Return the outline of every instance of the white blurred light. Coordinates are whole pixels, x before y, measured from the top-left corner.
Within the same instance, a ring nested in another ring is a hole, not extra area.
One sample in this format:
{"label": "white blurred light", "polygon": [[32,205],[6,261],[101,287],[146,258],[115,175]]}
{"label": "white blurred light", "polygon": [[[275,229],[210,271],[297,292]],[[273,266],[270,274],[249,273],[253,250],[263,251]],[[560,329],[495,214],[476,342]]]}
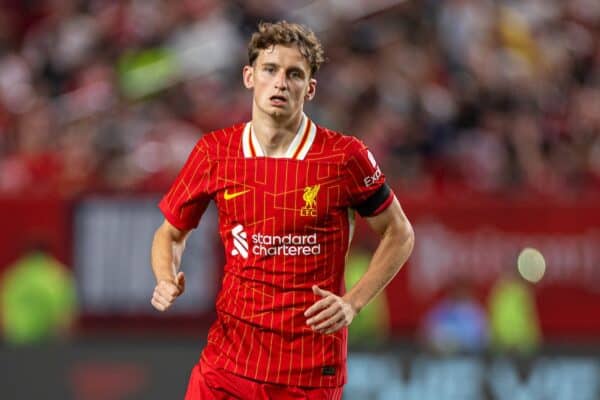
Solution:
{"label": "white blurred light", "polygon": [[537,249],[531,248],[524,248],[519,254],[517,262],[519,272],[524,279],[533,283],[536,283],[540,281],[544,275],[546,267],[546,263],[544,257]]}

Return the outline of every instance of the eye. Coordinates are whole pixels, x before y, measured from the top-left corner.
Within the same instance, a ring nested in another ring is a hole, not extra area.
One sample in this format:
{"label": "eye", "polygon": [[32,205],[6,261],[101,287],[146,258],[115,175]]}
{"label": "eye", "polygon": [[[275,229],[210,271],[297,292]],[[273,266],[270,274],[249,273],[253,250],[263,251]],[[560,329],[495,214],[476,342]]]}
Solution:
{"label": "eye", "polygon": [[302,73],[299,71],[293,70],[295,71],[291,71],[289,75],[291,79],[302,79]]}
{"label": "eye", "polygon": [[273,66],[266,66],[262,69],[267,72],[272,73],[276,70],[275,69]]}

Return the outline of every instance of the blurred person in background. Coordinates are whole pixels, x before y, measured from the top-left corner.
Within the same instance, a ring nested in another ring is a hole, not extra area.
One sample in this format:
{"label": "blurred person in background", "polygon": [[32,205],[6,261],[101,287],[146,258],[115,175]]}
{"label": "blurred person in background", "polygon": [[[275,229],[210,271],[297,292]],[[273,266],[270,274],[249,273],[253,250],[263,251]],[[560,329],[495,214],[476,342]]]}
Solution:
{"label": "blurred person in background", "polygon": [[[244,85],[253,92],[252,121],[204,135],[198,142],[175,182],[160,204],[165,220],[155,233],[152,249],[152,266],[157,282],[151,302],[158,311],[166,311],[184,291],[185,279],[179,266],[187,235],[198,223],[209,202],[215,201],[219,214],[219,228],[227,258],[222,286],[216,302],[217,322],[210,328],[207,344],[190,378],[186,398],[317,398],[340,399],[346,378],[347,328],[356,316],[393,278],[407,259],[414,245],[412,228],[371,153],[360,140],[317,126],[303,111],[305,101],[311,100],[317,92],[315,74],[324,60],[322,46],[312,31],[301,25],[284,22],[260,24],[248,46],[249,64],[243,68]],[[356,210],[380,236],[379,244],[364,274],[348,292],[344,293],[344,270]]]}
{"label": "blurred person in background", "polygon": [[442,354],[455,354],[480,352],[486,349],[489,341],[489,333],[488,320],[485,309],[474,296],[468,282],[458,279],[449,289],[449,293],[430,309],[425,316],[421,330],[426,347],[434,352]]}
{"label": "blurred person in background", "polygon": [[59,262],[46,251],[44,245],[35,244],[30,246],[20,258],[6,268],[0,282],[0,299],[3,337],[10,345],[30,345],[61,338],[68,335],[76,316],[76,304],[75,283],[70,270]]}
{"label": "blurred person in background", "polygon": [[522,356],[533,355],[540,345],[541,341],[541,332],[537,312],[537,306],[531,284],[525,281],[519,274],[515,266],[508,267],[494,284],[489,294],[488,305],[490,324],[490,342],[492,350],[497,352]]}

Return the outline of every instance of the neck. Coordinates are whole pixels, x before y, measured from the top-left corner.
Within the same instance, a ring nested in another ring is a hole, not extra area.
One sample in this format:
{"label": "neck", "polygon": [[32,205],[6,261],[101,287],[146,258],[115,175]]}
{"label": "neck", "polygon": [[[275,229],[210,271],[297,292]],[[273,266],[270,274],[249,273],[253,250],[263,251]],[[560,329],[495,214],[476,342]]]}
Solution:
{"label": "neck", "polygon": [[252,120],[252,128],[257,139],[267,157],[284,157],[291,143],[294,139],[302,122],[303,115],[302,111],[286,119],[278,119],[254,110]]}

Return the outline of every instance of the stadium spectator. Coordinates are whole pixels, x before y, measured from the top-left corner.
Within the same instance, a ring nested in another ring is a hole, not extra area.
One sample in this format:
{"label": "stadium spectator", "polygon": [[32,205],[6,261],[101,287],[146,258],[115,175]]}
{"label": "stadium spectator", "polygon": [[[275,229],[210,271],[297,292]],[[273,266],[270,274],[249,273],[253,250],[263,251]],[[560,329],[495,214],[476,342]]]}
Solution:
{"label": "stadium spectator", "polygon": [[[77,178],[66,175],[66,189],[52,180],[63,174],[57,165],[34,179],[50,179],[48,186],[67,196],[87,190],[164,189],[176,171],[166,162],[158,170],[141,168],[132,159],[146,153],[153,130],[139,130],[139,123],[166,108],[175,124],[186,124],[198,134],[215,129],[224,117],[236,123],[249,117],[246,94],[238,88],[241,40],[268,8],[271,17],[305,21],[318,30],[329,50],[331,62],[321,70],[320,94],[308,110],[319,123],[360,136],[376,152],[394,187],[451,195],[472,193],[572,197],[600,190],[598,99],[600,95],[600,40],[595,27],[600,19],[597,2],[586,0],[569,2],[530,0],[520,2],[463,0],[412,2],[399,2],[380,13],[375,2],[338,3],[316,2],[310,6],[280,6],[272,2],[169,2],[162,0],[150,2],[42,1],[32,3],[8,1],[0,7],[0,194],[26,190],[29,171],[23,167],[22,124],[39,107],[50,109],[52,122],[38,152],[60,161],[62,151],[70,152],[67,143],[86,142],[94,159]],[[85,139],[74,139],[70,124],[85,120]],[[211,58],[195,56],[210,51]]]}
{"label": "stadium spectator", "polygon": [[469,284],[458,280],[448,290],[448,294],[444,297],[426,313],[421,330],[422,338],[427,348],[435,352],[446,355],[455,354],[480,352],[487,349],[489,338],[488,320],[485,308],[477,301],[472,293]]}
{"label": "stadium spectator", "polygon": [[503,353],[525,356],[532,355],[539,348],[541,341],[541,330],[539,323],[535,298],[529,283],[519,276],[514,266],[505,270],[503,275],[497,281],[490,292],[488,301],[490,324],[491,344],[493,350]]}

